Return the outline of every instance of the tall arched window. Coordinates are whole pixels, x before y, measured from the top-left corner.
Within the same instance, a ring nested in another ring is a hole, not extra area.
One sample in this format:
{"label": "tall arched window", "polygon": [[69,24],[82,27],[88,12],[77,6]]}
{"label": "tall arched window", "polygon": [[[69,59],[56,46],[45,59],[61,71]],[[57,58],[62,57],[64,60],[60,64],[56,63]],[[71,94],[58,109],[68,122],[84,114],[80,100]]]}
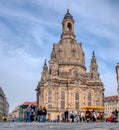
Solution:
{"label": "tall arched window", "polygon": [[88,106],[91,106],[92,105],[91,101],[92,103],[92,95],[89,91],[88,96]]}
{"label": "tall arched window", "polygon": [[68,23],[67,26],[67,31],[70,32],[71,32],[72,27],[71,23]]}
{"label": "tall arched window", "polygon": [[93,80],[93,73],[91,73],[91,77]]}
{"label": "tall arched window", "polygon": [[78,90],[75,94],[75,109],[79,109],[79,93]]}
{"label": "tall arched window", "polygon": [[65,109],[65,92],[63,91],[61,91],[61,109]]}
{"label": "tall arched window", "polygon": [[48,108],[51,109],[52,107],[52,91],[50,89],[48,92]]}
{"label": "tall arched window", "polygon": [[71,50],[71,55],[72,57],[76,57],[76,50]]}

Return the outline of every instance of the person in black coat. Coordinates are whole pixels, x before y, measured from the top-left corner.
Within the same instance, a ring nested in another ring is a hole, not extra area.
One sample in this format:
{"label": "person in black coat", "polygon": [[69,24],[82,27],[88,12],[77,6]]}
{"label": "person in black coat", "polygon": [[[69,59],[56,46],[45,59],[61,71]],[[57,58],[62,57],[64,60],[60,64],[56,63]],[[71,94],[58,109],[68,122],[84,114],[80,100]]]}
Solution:
{"label": "person in black coat", "polygon": [[45,107],[45,105],[42,110],[42,122],[46,122],[46,119],[47,111]]}
{"label": "person in black coat", "polygon": [[42,116],[42,107],[40,106],[37,111],[37,121],[40,122],[41,122]]}
{"label": "person in black coat", "polygon": [[34,121],[35,111],[35,106],[33,105],[31,105],[30,116],[30,121],[33,122]]}
{"label": "person in black coat", "polygon": [[69,122],[68,116],[69,114],[68,110],[67,110],[64,112],[65,122]]}

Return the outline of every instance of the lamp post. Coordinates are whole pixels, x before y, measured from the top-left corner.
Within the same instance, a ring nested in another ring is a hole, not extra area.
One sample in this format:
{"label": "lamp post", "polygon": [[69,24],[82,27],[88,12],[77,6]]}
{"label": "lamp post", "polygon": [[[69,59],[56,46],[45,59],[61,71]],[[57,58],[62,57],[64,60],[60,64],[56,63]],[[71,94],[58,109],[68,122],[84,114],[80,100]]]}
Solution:
{"label": "lamp post", "polygon": [[119,121],[119,64],[118,62],[116,68],[117,80],[117,87],[118,99],[118,106],[117,104],[118,110],[118,123]]}

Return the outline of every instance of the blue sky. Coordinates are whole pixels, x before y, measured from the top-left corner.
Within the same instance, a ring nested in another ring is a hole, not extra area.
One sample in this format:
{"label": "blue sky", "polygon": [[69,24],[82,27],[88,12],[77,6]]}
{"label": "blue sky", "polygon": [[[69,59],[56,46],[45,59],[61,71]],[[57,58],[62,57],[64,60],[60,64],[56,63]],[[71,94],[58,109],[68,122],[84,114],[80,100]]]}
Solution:
{"label": "blue sky", "polygon": [[22,103],[26,101],[36,101],[36,94],[35,89],[40,78],[43,64],[44,64],[44,59],[48,59],[46,60],[49,61],[52,49],[53,43],[57,43],[60,39],[62,28],[61,24],[64,16],[66,12],[67,4],[70,8],[70,13],[72,14],[75,21],[75,32],[77,42],[82,42],[83,49],[85,54],[85,58],[87,70],[88,73],[89,67],[92,54],[92,51],[95,51],[95,56],[96,56],[99,69],[100,77],[104,84],[105,88],[105,96],[113,95],[117,95],[117,87],[116,74],[115,67],[119,61],[118,55],[119,55],[119,0],[112,1],[114,0],[66,0],[62,1],[54,0],[0,0],[0,85],[3,89],[10,105],[10,112],[17,106]]}

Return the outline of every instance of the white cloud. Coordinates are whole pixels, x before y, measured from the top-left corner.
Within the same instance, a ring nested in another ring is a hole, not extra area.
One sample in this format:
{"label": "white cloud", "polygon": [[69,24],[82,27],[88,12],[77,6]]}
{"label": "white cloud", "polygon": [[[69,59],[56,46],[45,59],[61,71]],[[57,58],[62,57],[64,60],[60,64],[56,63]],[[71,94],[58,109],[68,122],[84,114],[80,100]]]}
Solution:
{"label": "white cloud", "polygon": [[37,83],[40,79],[40,77],[42,66],[44,61],[44,57],[40,58],[36,58],[32,57],[28,54],[24,52],[24,50],[17,49],[17,50],[10,52],[9,51],[9,55],[3,54],[1,52],[0,57],[1,61],[0,70],[1,77],[0,80],[1,86],[4,87],[4,91],[5,91],[7,97],[10,104],[10,112],[18,103],[22,103],[26,100],[29,101],[35,101],[36,99],[36,95],[35,91],[37,84]]}
{"label": "white cloud", "polygon": [[[67,0],[60,2],[53,0],[39,0],[31,1],[27,0],[21,1],[12,0],[8,1],[4,0],[1,0],[0,5],[0,57],[1,61],[0,68],[0,85],[5,91],[7,97],[10,104],[10,111],[15,107],[26,100],[35,100],[35,90],[37,83],[40,79],[40,75],[42,70],[44,59],[49,59],[52,48],[53,43],[57,43],[60,39],[61,31],[61,23],[66,12],[66,6],[69,5],[70,11],[74,18],[75,22],[75,26],[76,38],[78,42],[82,41],[85,55],[86,59],[87,68],[89,68],[92,52],[94,49],[99,68],[99,72],[106,89],[105,94],[108,95],[112,95],[116,93],[116,89],[115,66],[118,61],[118,52],[119,44],[118,46],[119,38],[118,40],[119,31],[119,27],[118,6],[114,2],[113,4],[106,0],[105,1],[97,0],[98,1],[92,0],[76,0],[74,3],[74,0]],[[27,91],[29,91],[29,95],[26,95]]]}

